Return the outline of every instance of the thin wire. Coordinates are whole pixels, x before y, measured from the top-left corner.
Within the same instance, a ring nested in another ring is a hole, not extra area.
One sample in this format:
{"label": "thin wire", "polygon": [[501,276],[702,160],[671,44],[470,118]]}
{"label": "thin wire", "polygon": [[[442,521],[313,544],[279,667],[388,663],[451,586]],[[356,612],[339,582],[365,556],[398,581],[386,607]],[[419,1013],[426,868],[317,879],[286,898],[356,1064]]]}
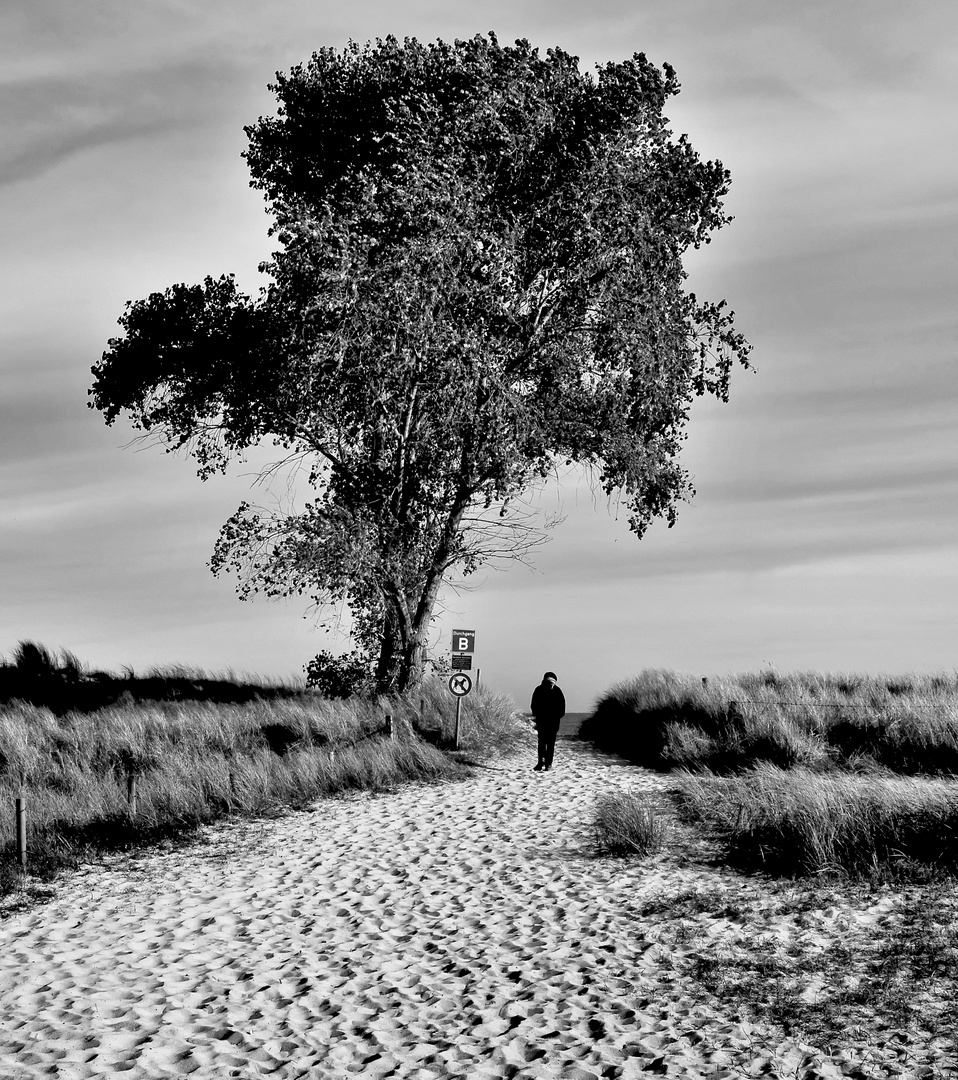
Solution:
{"label": "thin wire", "polygon": [[[863,704],[830,702],[797,701],[777,700],[773,701],[738,698],[729,698],[730,704],[748,704],[769,706],[774,705],[806,706],[826,708],[843,708],[876,709],[886,707],[887,703]],[[916,709],[957,708],[958,702],[944,702],[931,704],[912,704],[902,705],[903,708]]]}

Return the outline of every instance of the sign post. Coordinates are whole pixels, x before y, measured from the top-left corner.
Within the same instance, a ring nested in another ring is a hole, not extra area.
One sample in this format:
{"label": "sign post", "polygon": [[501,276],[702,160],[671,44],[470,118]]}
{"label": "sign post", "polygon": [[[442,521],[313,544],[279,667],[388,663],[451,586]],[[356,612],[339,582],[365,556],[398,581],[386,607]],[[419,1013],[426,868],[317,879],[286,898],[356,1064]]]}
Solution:
{"label": "sign post", "polygon": [[459,742],[462,698],[472,690],[472,682],[471,677],[462,671],[451,676],[448,682],[449,689],[456,698],[456,715],[454,733],[454,749],[459,750]]}
{"label": "sign post", "polygon": [[454,673],[449,680],[450,691],[456,696],[456,716],[454,734],[454,749],[459,750],[459,739],[462,697],[470,692],[473,684],[470,676],[464,673],[472,669],[472,655],[475,650],[475,630],[467,629],[453,629],[452,634],[452,653],[451,668]]}
{"label": "sign post", "polygon": [[[451,671],[456,672],[472,671],[473,654],[475,650],[475,630],[469,629],[453,629],[452,634],[451,650],[452,654],[451,663]],[[457,703],[457,733],[460,709]],[[453,689],[453,693],[457,693],[450,682],[450,689]],[[458,734],[455,742],[458,749]]]}

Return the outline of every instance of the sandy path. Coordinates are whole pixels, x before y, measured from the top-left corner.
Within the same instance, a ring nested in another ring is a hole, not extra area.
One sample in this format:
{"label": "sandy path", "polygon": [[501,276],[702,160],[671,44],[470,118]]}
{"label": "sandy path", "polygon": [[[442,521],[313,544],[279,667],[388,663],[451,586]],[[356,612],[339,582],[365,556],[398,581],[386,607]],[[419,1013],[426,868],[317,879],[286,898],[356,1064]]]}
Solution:
{"label": "sandy path", "polygon": [[492,765],[462,783],[409,786],[395,794],[327,800],[274,821],[218,826],[190,850],[135,858],[115,871],[91,870],[65,878],[54,901],[0,923],[0,1076],[16,1080],[50,1077],[331,1077],[593,1077],[684,1076],[801,1075],[802,1048],[755,1046],[761,1034],[688,999],[653,926],[629,916],[638,901],[681,886],[681,865],[587,858],[584,827],[596,794],[624,787],[660,794],[664,780],[576,743],[561,742],[553,772],[533,774],[531,751]]}

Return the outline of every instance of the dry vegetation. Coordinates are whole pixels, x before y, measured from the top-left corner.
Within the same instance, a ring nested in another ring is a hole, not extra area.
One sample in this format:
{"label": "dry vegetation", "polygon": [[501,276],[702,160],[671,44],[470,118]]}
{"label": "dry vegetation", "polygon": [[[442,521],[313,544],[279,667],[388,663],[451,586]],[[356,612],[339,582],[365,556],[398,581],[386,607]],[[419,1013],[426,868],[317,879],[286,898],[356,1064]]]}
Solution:
{"label": "dry vegetation", "polygon": [[654,670],[610,690],[583,726],[580,735],[641,765],[675,773],[677,798],[684,813],[724,838],[731,863],[784,875],[830,872],[910,875],[953,871],[958,865],[958,698],[958,675],[916,676],[892,679],[806,673],[784,675],[774,672],[703,681]]}
{"label": "dry vegetation", "polygon": [[[273,687],[267,700],[257,697],[240,704],[159,698],[164,686],[181,691],[191,681],[181,672],[150,674],[152,700],[135,700],[127,689],[115,704],[87,712],[65,710],[64,688],[59,691],[60,716],[46,706],[15,700],[0,705],[0,804],[10,825],[0,840],[0,894],[21,884],[12,811],[17,797],[25,799],[28,822],[27,843],[30,877],[41,880],[100,852],[189,836],[195,826],[226,815],[263,815],[349,789],[387,790],[405,781],[456,777],[494,750],[506,749],[517,736],[512,703],[492,694],[471,695],[465,702],[459,752],[451,750],[451,697],[437,681],[406,698],[327,700],[315,693]],[[214,685],[222,689],[230,680],[208,680],[193,673],[192,686]],[[141,691],[144,680],[130,677],[130,685]],[[392,717],[393,737],[386,733],[386,715]],[[242,701],[242,684],[234,684]]]}
{"label": "dry vegetation", "polygon": [[591,826],[592,831],[591,844],[593,854],[598,856],[611,855],[649,855],[661,850],[666,838],[666,827],[663,820],[647,802],[629,793],[614,793],[597,799]]}
{"label": "dry vegetation", "polygon": [[677,794],[684,814],[711,827],[723,836],[731,862],[740,867],[784,875],[808,875],[846,872],[858,877],[921,877],[930,870],[953,872],[958,866],[958,785],[951,779],[813,772],[803,767],[787,770],[761,762],[748,772],[727,778],[689,772],[678,775]]}

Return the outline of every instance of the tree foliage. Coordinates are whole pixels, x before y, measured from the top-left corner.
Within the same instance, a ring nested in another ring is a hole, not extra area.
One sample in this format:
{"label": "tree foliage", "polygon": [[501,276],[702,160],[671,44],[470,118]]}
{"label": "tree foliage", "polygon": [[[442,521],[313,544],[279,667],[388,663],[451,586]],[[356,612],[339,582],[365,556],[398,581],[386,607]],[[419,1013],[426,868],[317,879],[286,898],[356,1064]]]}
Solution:
{"label": "tree foliage", "polygon": [[608,493],[622,493],[638,537],[657,516],[671,522],[692,487],[677,460],[692,397],[708,393],[727,401],[731,366],[749,353],[724,303],[701,302],[686,289],[681,256],[728,222],[721,205],[730,177],[719,162],[702,162],[685,137],[673,137],[662,109],[680,87],[671,66],[656,67],[641,54],[582,73],[575,57],[555,48],[542,55],[524,40],[505,48],[491,35],[453,43],[387,40],[321,52],[276,79],[277,113],[248,127],[251,184],[266,195],[278,249],[262,268],[270,282],[255,299],[240,292],[231,276],[171,288],[128,305],[95,373],[92,402],[111,424],[125,411],[140,428],[194,454],[204,479],[253,445],[270,440],[307,465],[313,499],[295,513],[269,514],[244,503],[225,525],[213,553],[212,568],[238,572],[240,593],[301,594],[350,605],[360,646],[378,655],[377,685],[402,688],[420,675],[425,637],[441,584],[453,567],[468,572],[494,554],[520,550],[530,537],[509,507],[560,462],[591,467]]}
{"label": "tree foliage", "polygon": [[358,650],[354,650],[350,653],[338,656],[324,650],[311,659],[305,666],[308,686],[316,688],[327,698],[347,698],[364,695],[371,687],[371,674],[368,659]]}

